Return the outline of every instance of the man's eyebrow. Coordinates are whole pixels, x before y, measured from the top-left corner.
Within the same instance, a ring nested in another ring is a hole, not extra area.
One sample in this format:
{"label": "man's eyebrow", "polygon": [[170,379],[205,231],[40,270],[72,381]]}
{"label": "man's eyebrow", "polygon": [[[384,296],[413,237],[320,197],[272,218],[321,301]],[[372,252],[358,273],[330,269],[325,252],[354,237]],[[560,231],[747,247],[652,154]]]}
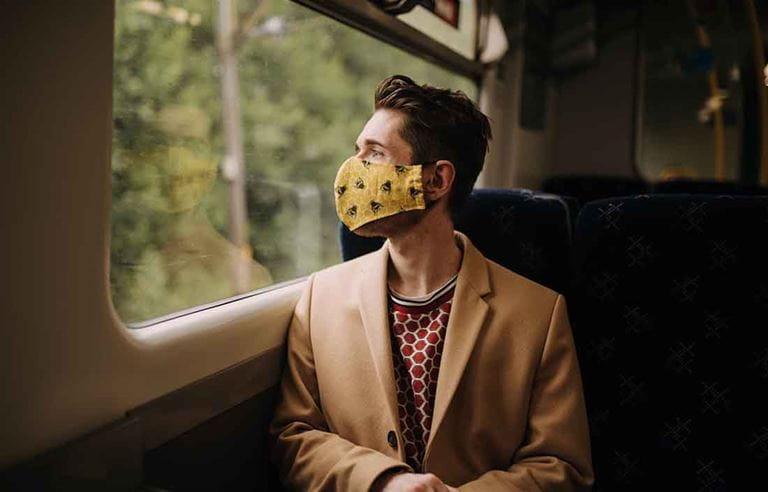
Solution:
{"label": "man's eyebrow", "polygon": [[[378,146],[384,149],[388,148],[382,143],[374,139],[365,139],[362,143],[363,145],[368,147],[373,146]],[[355,152],[359,152],[360,151],[360,147],[356,141],[354,145]]]}
{"label": "man's eyebrow", "polygon": [[365,145],[370,146],[376,145],[380,147],[386,148],[386,145],[376,140],[372,139],[365,139],[364,142]]}

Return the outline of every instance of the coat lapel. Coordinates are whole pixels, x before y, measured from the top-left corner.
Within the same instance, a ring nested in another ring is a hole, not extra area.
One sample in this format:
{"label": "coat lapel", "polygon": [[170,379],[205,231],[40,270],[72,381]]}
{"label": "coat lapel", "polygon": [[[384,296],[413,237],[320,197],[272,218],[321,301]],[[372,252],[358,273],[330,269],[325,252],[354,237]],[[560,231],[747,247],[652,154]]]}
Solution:
{"label": "coat lapel", "polygon": [[397,401],[393,359],[389,325],[387,298],[387,269],[389,256],[386,243],[382,248],[373,254],[365,269],[361,273],[362,277],[359,295],[359,307],[369,347],[378,377],[382,394],[387,406],[392,429],[399,429],[399,418],[397,412]]}
{"label": "coat lapel", "polygon": [[453,302],[446,330],[446,337],[441,360],[430,434],[425,456],[425,462],[435,438],[463,374],[489,310],[488,305],[482,296],[490,292],[486,260],[464,235],[459,232],[455,233],[463,244],[464,252]]}

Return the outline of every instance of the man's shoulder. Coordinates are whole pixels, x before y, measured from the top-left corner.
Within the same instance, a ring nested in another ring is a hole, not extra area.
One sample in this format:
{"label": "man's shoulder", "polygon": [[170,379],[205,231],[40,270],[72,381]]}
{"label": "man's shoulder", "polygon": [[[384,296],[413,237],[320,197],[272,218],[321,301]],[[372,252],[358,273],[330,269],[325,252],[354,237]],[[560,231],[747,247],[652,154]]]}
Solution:
{"label": "man's shoulder", "polygon": [[560,295],[558,292],[504,267],[486,258],[491,286],[491,294],[485,299],[491,310],[495,312],[494,324],[499,330],[501,338],[496,340],[512,340],[519,346],[543,347]]}
{"label": "man's shoulder", "polygon": [[553,303],[560,294],[554,290],[507,268],[487,258],[484,258],[488,267],[489,276],[495,295],[502,299],[513,296],[531,301],[538,301],[548,303]]}
{"label": "man's shoulder", "polygon": [[343,262],[320,270],[312,274],[315,285],[329,286],[334,285],[351,286],[350,284],[355,283],[361,276],[371,272],[377,260],[377,256],[381,252],[378,250]]}

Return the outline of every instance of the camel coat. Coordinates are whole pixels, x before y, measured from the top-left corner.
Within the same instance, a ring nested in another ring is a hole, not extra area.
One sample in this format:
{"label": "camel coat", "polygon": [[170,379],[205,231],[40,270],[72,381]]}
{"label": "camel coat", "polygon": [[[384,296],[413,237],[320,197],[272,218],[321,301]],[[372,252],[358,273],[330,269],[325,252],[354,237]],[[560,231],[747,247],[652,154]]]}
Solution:
{"label": "camel coat", "polygon": [[388,244],[375,252],[311,275],[296,307],[288,335],[287,365],[281,385],[282,394],[270,428],[273,444],[273,457],[279,465],[282,482],[295,491],[367,491],[377,476],[390,469],[433,473],[446,483],[463,491],[558,490],[588,490],[593,480],[588,427],[579,369],[563,296],[487,260],[462,233],[455,233],[464,251],[444,344],[431,429],[422,470],[413,470],[406,464],[398,417],[387,299]]}

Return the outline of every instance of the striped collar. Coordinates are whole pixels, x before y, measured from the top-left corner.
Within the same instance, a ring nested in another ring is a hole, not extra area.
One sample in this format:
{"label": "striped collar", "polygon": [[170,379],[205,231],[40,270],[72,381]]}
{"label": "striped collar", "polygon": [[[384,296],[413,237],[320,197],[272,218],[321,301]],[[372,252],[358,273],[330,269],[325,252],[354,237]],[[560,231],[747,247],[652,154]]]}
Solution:
{"label": "striped collar", "polygon": [[424,296],[414,297],[405,296],[396,292],[392,289],[388,287],[389,296],[392,302],[394,302],[402,306],[413,307],[420,307],[429,305],[455,287],[458,279],[458,273],[457,273],[452,277],[443,285],[434,291]]}

